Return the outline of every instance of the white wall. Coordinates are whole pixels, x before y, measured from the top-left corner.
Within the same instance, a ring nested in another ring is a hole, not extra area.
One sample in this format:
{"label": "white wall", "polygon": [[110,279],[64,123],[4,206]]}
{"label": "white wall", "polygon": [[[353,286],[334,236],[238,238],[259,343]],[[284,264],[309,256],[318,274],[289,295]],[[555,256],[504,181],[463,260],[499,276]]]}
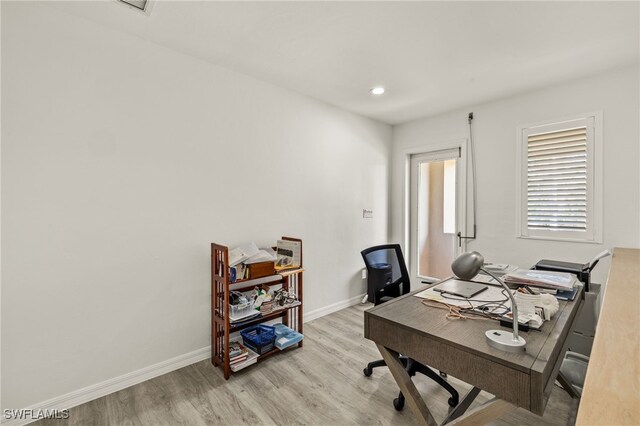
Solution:
{"label": "white wall", "polygon": [[[233,245],[254,241],[260,245],[271,245],[283,234],[304,239],[306,311],[313,311],[364,293],[359,250],[387,240],[388,173],[391,127],[352,114],[32,2],[2,4],[2,408],[20,408],[205,347],[210,344],[210,241]],[[375,219],[362,220],[362,208],[373,208]]]}
{"label": "white wall", "polygon": [[[398,241],[403,241],[403,219],[404,151],[411,147],[435,145],[452,140],[466,139],[468,134],[467,118],[468,112],[474,112],[473,135],[476,148],[478,200],[478,239],[469,243],[467,249],[481,251],[487,261],[516,264],[527,268],[541,258],[585,262],[603,249],[616,246],[640,248],[640,148],[639,68],[633,67],[490,103],[472,106],[445,114],[408,123],[394,127],[394,141],[392,157],[391,202],[391,236]],[[603,111],[604,133],[604,244],[592,244],[516,239],[515,234],[516,208],[516,129],[518,125],[560,118],[599,110]],[[594,272],[594,282],[605,282],[610,261],[602,261]]]}

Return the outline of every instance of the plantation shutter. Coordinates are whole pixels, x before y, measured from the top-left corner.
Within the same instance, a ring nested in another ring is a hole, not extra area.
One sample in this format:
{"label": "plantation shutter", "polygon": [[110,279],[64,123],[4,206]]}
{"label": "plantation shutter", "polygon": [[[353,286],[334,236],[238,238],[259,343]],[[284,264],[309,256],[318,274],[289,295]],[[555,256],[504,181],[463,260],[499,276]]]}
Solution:
{"label": "plantation shutter", "polygon": [[586,126],[528,135],[527,152],[527,225],[528,229],[567,231],[587,231],[588,196],[587,175],[588,168],[587,159],[588,148],[587,143],[588,134]]}

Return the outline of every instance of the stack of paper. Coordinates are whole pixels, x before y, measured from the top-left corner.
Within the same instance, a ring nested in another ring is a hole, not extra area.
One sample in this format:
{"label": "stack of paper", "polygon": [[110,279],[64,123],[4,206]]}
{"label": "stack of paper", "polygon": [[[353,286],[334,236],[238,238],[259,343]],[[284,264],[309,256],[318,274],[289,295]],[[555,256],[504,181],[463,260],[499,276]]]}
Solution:
{"label": "stack of paper", "polygon": [[228,254],[229,258],[229,266],[232,267],[240,263],[245,261],[259,252],[259,250],[255,243],[252,242],[250,243],[230,250]]}
{"label": "stack of paper", "polygon": [[523,285],[546,288],[555,289],[563,291],[572,289],[577,281],[577,278],[572,274],[561,272],[533,270],[525,270],[521,269],[507,274],[503,277],[504,282],[508,284],[519,285]]}
{"label": "stack of paper", "polygon": [[251,243],[235,248],[229,251],[229,259],[230,267],[236,266],[240,263],[250,264],[255,263],[271,261],[276,261],[276,254],[274,250],[270,248],[263,249],[259,249],[255,243],[251,241]]}
{"label": "stack of paper", "polygon": [[529,323],[530,327],[539,328],[542,324],[544,320],[539,314],[539,310],[538,307],[541,306],[540,295],[533,295],[520,292],[516,292],[514,296],[518,307],[518,321],[520,322]]}
{"label": "stack of paper", "polygon": [[506,274],[517,271],[519,267],[515,265],[503,264],[496,264],[488,263],[484,265],[484,269],[491,273],[500,277]]}
{"label": "stack of paper", "polygon": [[251,264],[263,262],[274,262],[277,260],[276,251],[271,248],[267,248],[263,249],[259,249],[257,253],[249,258],[243,263],[247,264]]}
{"label": "stack of paper", "polygon": [[[230,362],[230,366],[231,370],[235,372],[240,370],[246,367],[256,363],[259,355],[250,349],[242,345],[243,349],[245,350],[247,355],[242,360],[234,362]],[[230,345],[235,344],[231,340]],[[240,338],[237,342],[239,343],[241,340]]]}

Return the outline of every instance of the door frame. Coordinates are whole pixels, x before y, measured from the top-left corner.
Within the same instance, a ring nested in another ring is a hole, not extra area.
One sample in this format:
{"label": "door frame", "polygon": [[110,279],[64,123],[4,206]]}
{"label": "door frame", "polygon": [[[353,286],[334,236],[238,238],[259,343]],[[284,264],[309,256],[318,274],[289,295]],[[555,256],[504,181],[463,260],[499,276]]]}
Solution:
{"label": "door frame", "polygon": [[[417,285],[418,276],[417,261],[412,254],[412,244],[416,243],[411,238],[411,156],[416,155],[434,153],[438,151],[448,150],[457,148],[460,150],[459,167],[456,167],[456,205],[460,207],[457,209],[456,226],[456,233],[459,232],[463,235],[467,235],[467,174],[468,138],[458,138],[441,144],[423,145],[409,148],[402,150],[401,154],[404,160],[404,172],[402,216],[403,247],[405,247],[407,266],[413,282]],[[460,248],[456,242],[456,254],[460,254],[466,251],[466,240],[462,239]]]}

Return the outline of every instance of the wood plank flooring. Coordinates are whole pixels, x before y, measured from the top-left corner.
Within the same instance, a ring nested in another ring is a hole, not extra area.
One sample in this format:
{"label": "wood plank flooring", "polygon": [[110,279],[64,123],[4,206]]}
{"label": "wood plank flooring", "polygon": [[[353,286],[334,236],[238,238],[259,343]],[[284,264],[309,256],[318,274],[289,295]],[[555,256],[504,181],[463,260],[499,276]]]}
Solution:
{"label": "wood plank flooring", "polygon": [[[236,425],[240,424],[279,425],[301,424],[316,425],[413,425],[415,421],[408,407],[399,413],[392,407],[392,400],[397,396],[398,388],[387,368],[375,369],[372,377],[364,377],[362,370],[367,362],[381,358],[374,343],[363,338],[363,312],[372,305],[356,305],[305,324],[305,346],[301,349],[296,349],[267,358],[255,365],[235,374],[227,381],[222,377],[222,372],[206,360],[125,389],[71,409],[69,420],[43,420],[35,424],[40,426],[93,425]],[[573,400],[557,386],[552,393],[544,416],[540,417],[519,408],[491,425],[574,425],[578,401]],[[448,393],[426,377],[417,374],[414,380],[438,423],[446,417]],[[449,376],[449,380],[462,396],[470,389],[468,385]],[[471,408],[491,398],[489,394],[482,392]]]}

